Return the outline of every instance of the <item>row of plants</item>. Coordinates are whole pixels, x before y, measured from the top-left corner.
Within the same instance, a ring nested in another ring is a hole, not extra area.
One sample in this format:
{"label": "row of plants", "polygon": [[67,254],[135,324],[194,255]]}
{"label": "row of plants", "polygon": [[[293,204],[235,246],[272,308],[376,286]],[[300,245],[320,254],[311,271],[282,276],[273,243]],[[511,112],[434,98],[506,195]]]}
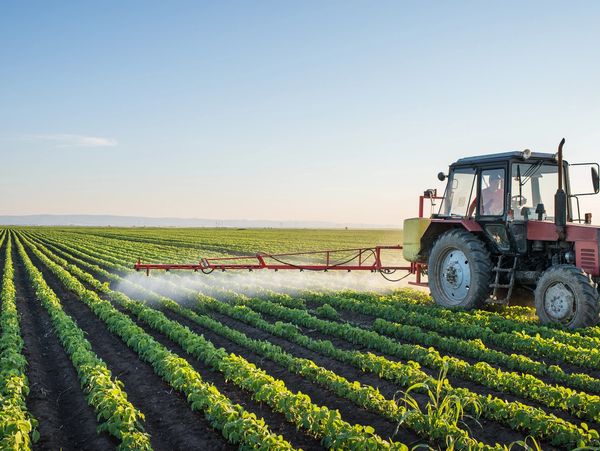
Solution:
{"label": "row of plants", "polygon": [[12,241],[5,230],[0,239],[0,249],[6,240],[6,245],[4,255],[4,270],[2,276],[2,286],[0,294],[0,410],[0,449],[27,450],[39,439],[38,423],[28,410],[26,403],[26,398],[29,393],[29,387],[27,375],[27,361],[23,353],[24,342],[21,335],[19,317],[16,304],[16,292],[14,282],[14,270],[12,256]]}
{"label": "row of plants", "polygon": [[[307,395],[300,392],[295,393],[289,390],[282,381],[274,378],[242,357],[234,354],[229,354],[222,348],[217,348],[207,339],[194,333],[179,323],[168,318],[161,312],[134,301],[121,293],[112,291],[102,284],[97,288],[104,287],[104,291],[112,301],[131,312],[139,319],[176,342],[187,352],[223,374],[225,378],[253,394],[253,398],[260,402],[265,402],[274,410],[282,413],[291,422],[321,440],[325,447],[337,449],[393,449],[404,450],[408,449],[403,443],[385,441],[376,434],[371,426],[352,425],[344,421],[338,411],[314,404]],[[88,290],[68,272],[82,276],[85,272],[64,260],[61,265],[56,264],[33,246],[32,249],[50,270],[63,276],[70,289],[82,297],[86,296],[102,301],[95,292]],[[87,273],[87,278],[94,278]]]}
{"label": "row of plants", "polygon": [[[583,345],[579,338],[589,338],[586,345],[592,349],[596,349],[600,343],[597,339],[598,335],[594,329],[575,332],[558,330],[531,323],[535,320],[531,308],[516,306],[502,307],[501,312],[477,311],[474,318],[472,312],[465,312],[460,315],[466,321],[483,321],[485,325],[491,325],[496,330],[518,330],[529,329],[528,334],[538,334],[546,338],[553,338],[577,346]],[[373,293],[366,293],[348,292],[353,298],[378,302],[387,301],[391,303],[399,302],[404,305],[408,303],[424,304],[424,306],[436,308],[427,295],[410,290],[407,295],[405,289],[384,295]],[[171,260],[181,258],[181,249],[160,246],[160,252],[150,252],[150,249],[158,248],[159,244],[153,245],[148,248],[140,246],[134,242],[127,242],[128,233],[121,236],[118,247],[113,246],[114,251],[124,246],[138,256],[141,250],[144,255],[148,253],[152,254],[152,258],[158,261],[167,258]],[[79,235],[79,242],[91,242],[94,237]],[[130,263],[132,257],[126,257],[120,263],[124,264]],[[106,242],[94,240],[96,244],[103,246]],[[156,238],[160,238],[161,232],[158,232]],[[192,255],[191,259],[196,259],[197,255]],[[226,248],[231,242],[226,242]],[[316,294],[323,296],[323,292]],[[512,319],[508,323],[505,319]],[[135,235],[136,231],[130,231]]]}
{"label": "row of plants", "polygon": [[[561,408],[579,417],[596,421],[600,415],[600,397],[581,392],[576,392],[565,387],[549,385],[531,375],[502,371],[484,362],[473,365],[454,357],[443,357],[435,350],[418,345],[406,345],[397,343],[376,332],[364,330],[344,323],[343,338],[352,337],[352,343],[367,343],[373,349],[406,359],[411,359],[431,368],[440,369],[447,363],[449,369],[449,373],[498,390],[504,391],[539,402],[550,407]],[[393,324],[393,328],[387,327],[384,331],[398,335],[404,330],[403,338],[411,338],[426,345],[450,343],[455,346],[448,351],[454,352],[460,346],[463,351],[468,350],[474,353],[479,349],[476,344],[465,343],[447,340],[440,336],[429,335],[413,329],[406,330]],[[390,307],[373,304],[364,304],[360,302],[332,296],[329,302],[350,310],[349,305],[359,308],[360,313],[376,314],[380,312],[384,314]],[[312,316],[303,311],[304,321],[308,323],[308,327],[318,327],[326,331],[332,329],[332,323]],[[585,383],[586,375],[571,378],[563,372],[564,378]],[[492,363],[500,363],[492,357]],[[554,373],[560,375],[560,367]],[[384,327],[385,323],[378,323],[380,327]],[[366,310],[365,305],[371,310]],[[506,354],[496,353],[501,356]]]}
{"label": "row of plants", "polygon": [[[502,332],[493,330],[488,327],[472,323],[468,324],[464,322],[454,320],[453,315],[438,315],[432,313],[444,311],[442,309],[432,308],[425,310],[421,310],[421,306],[404,306],[398,303],[393,306],[371,302],[366,303],[345,297],[330,296],[326,298],[320,297],[321,302],[327,303],[339,309],[359,313],[400,323],[426,328],[445,335],[449,335],[465,339],[477,339],[487,344],[522,353],[539,358],[548,358],[552,360],[576,365],[580,367],[595,369],[600,368],[600,350],[592,349],[563,343],[536,335],[532,336],[520,331]],[[460,311],[455,313],[460,316]]]}
{"label": "row of plants", "polygon": [[202,411],[212,426],[221,431],[224,437],[232,443],[239,444],[242,449],[263,449],[284,450],[293,448],[282,436],[272,433],[262,418],[257,418],[255,414],[248,412],[241,406],[233,403],[226,396],[222,395],[214,385],[203,381],[201,377],[186,360],[171,352],[143,330],[127,315],[119,311],[108,301],[102,299],[94,292],[88,290],[67,271],[51,261],[29,241],[24,239],[29,248],[42,262],[67,288],[73,292],[106,324],[109,331],[120,337],[129,347],[136,351],[142,360],[149,363],[158,375],[176,390],[182,392],[194,410]]}
{"label": "row of plants", "polygon": [[401,340],[420,344],[424,346],[432,346],[438,349],[454,354],[464,356],[532,375],[537,377],[549,379],[558,384],[587,392],[600,393],[600,380],[585,373],[566,373],[561,367],[534,360],[526,356],[518,354],[509,354],[488,348],[480,339],[460,339],[450,336],[446,336],[433,332],[428,332],[419,327],[392,322],[377,317],[372,324],[372,330],[384,335],[392,336]]}
{"label": "row of plants", "polygon": [[16,238],[17,249],[37,298],[48,312],[55,333],[72,362],[77,374],[88,404],[94,409],[100,423],[98,430],[107,432],[117,438],[120,442],[119,449],[151,449],[150,438],[144,431],[143,425],[144,415],[128,401],[121,381],[112,378],[112,374],[103,361],[93,352],[91,344],[85,337],[85,332],[79,328],[73,319],[65,313],[57,296],[47,285],[42,274],[33,264],[18,238]]}
{"label": "row of plants", "polygon": [[[372,305],[384,305],[391,309],[400,309],[451,321],[462,326],[476,326],[485,328],[494,333],[520,333],[524,337],[537,337],[548,340],[549,345],[554,343],[570,345],[576,348],[584,348],[596,351],[600,345],[600,334],[595,327],[575,330],[561,330],[559,326],[553,327],[542,325],[532,320],[525,321],[512,319],[497,313],[481,310],[476,310],[468,312],[450,310],[442,308],[434,304],[429,305],[409,302],[411,296],[410,291],[405,293],[398,293],[394,302],[383,302],[372,299],[355,299],[360,302]],[[317,301],[327,302],[327,294],[307,292],[305,298]],[[354,294],[349,294],[348,299],[355,298]]]}
{"label": "row of plants", "polygon": [[[436,381],[421,370],[418,363],[410,361],[404,363],[393,361],[379,355],[352,350],[344,350],[334,345],[331,341],[314,339],[301,332],[296,324],[277,321],[273,323],[265,320],[260,313],[249,308],[255,304],[239,305],[232,305],[199,295],[197,300],[200,311],[214,311],[250,325],[256,328],[280,337],[326,356],[354,366],[361,370],[375,374],[384,379],[392,381],[404,387],[410,387],[416,383],[424,383],[430,388]],[[584,426],[580,428],[573,424],[541,410],[518,402],[510,402],[488,395],[480,395],[463,388],[452,388],[448,383],[446,387],[448,393],[460,397],[463,404],[469,407],[481,405],[481,417],[506,425],[515,430],[522,431],[549,442],[557,446],[574,447],[598,443],[598,433]]]}
{"label": "row of plants", "polygon": [[447,364],[449,369],[448,373],[493,389],[514,394],[523,398],[532,400],[549,407],[559,408],[579,417],[596,421],[600,416],[600,397],[558,386],[549,385],[531,375],[502,371],[485,362],[479,362],[473,365],[456,357],[442,356],[435,349],[413,344],[402,344],[390,338],[371,330],[366,330],[347,323],[341,323],[320,319],[303,310],[291,309],[272,302],[256,299],[248,300],[240,297],[239,301],[255,309],[281,319],[293,322],[305,327],[318,330],[322,333],[344,339],[354,344],[363,346],[389,355],[408,360],[413,360],[427,367],[438,370]]}
{"label": "row of plants", "polygon": [[[443,443],[452,442],[457,449],[498,449],[500,446],[489,446],[471,439],[466,431],[447,421],[439,421],[433,422],[419,411],[414,409],[409,411],[394,400],[387,399],[374,387],[355,381],[351,382],[331,371],[317,365],[311,360],[296,357],[288,353],[281,348],[265,340],[252,339],[243,333],[226,326],[214,319],[183,307],[170,299],[145,289],[89,263],[74,258],[75,263],[85,266],[100,276],[116,282],[139,293],[143,298],[152,304],[158,304],[250,350],[271,360],[292,372],[328,389],[360,406],[396,422],[400,422],[426,439]],[[103,289],[102,285],[97,285],[98,289]]]}
{"label": "row of plants", "polygon": [[[447,320],[407,311],[400,308],[393,309],[385,305],[367,304],[342,296],[328,296],[320,306],[331,306],[345,311],[356,312],[375,317],[372,329],[384,335],[390,335],[403,340],[420,344],[497,365],[510,369],[549,379],[557,383],[573,388],[594,393],[600,393],[600,380],[583,373],[567,373],[557,365],[549,365],[520,354],[511,354],[488,348],[483,341],[487,341],[502,348],[512,348],[514,344],[530,349],[539,338],[521,338],[513,333],[494,333],[478,326],[470,326],[458,325]],[[286,306],[290,306],[281,302],[281,296],[275,296],[268,299]],[[458,338],[457,335],[463,336],[476,338]],[[392,319],[396,321],[387,321],[383,318]]]}
{"label": "row of plants", "polygon": [[[280,323],[273,325],[257,317],[258,313],[254,312],[243,306],[234,306],[199,295],[197,300],[202,303],[203,308],[213,309],[218,312],[248,323],[256,327],[290,340],[308,348],[326,355],[352,364],[364,370],[373,372],[408,387],[417,381],[429,380],[429,384],[434,384],[434,380],[418,369],[418,364],[413,363],[405,365],[371,354],[364,354],[353,351],[345,351],[335,347],[330,342],[313,340],[299,333],[297,327]],[[570,423],[547,414],[541,410],[515,402],[508,402],[495,398],[478,395],[464,389],[452,389],[454,393],[460,394],[463,399],[481,403],[484,417],[506,424],[517,430],[523,430],[536,436],[551,441],[554,445],[574,447],[584,443],[594,443],[598,440],[596,431],[587,431],[584,427],[580,428]],[[401,377],[408,371],[410,378]]]}

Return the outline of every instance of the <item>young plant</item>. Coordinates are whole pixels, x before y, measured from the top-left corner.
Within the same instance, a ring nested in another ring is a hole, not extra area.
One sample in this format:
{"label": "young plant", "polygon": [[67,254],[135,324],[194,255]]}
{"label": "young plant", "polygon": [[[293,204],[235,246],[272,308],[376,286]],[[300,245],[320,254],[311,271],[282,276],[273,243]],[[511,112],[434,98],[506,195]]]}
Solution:
{"label": "young plant", "polygon": [[[466,400],[450,390],[450,386],[447,377],[448,365],[444,364],[434,384],[429,384],[422,382],[414,384],[405,391],[400,392],[403,396],[399,403],[404,402],[407,409],[397,425],[396,433],[411,413],[418,412],[425,422],[424,427],[431,431],[442,425],[446,426],[463,427],[469,428],[464,419],[470,419],[479,424],[477,419],[481,413],[481,405],[475,400]],[[416,390],[424,391],[429,399],[423,409],[420,403],[411,393]],[[453,437],[448,436],[445,445],[447,449],[453,449],[455,445]],[[473,416],[465,412],[468,411],[474,412]]]}
{"label": "young plant", "polygon": [[328,304],[323,304],[315,309],[315,311],[316,315],[322,318],[332,320],[338,320],[339,318],[339,314],[336,310],[335,308]]}

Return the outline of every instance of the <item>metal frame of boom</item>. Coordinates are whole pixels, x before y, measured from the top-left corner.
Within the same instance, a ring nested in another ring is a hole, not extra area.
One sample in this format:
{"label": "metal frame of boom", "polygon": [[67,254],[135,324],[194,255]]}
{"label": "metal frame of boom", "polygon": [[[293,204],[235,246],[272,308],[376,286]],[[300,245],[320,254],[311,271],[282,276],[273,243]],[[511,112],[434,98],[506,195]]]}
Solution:
{"label": "metal frame of boom", "polygon": [[[275,271],[282,270],[317,271],[363,271],[378,272],[385,276],[400,271],[407,271],[406,276],[415,274],[415,281],[410,281],[409,284],[419,286],[427,286],[427,283],[422,281],[422,276],[426,274],[427,265],[420,263],[410,263],[406,266],[390,265],[382,264],[382,251],[401,251],[403,247],[399,245],[389,245],[360,248],[318,251],[277,254],[258,253],[250,256],[203,258],[196,264],[165,264],[143,263],[139,259],[133,268],[137,271],[145,271],[147,275],[153,270],[190,270],[196,272],[200,271],[206,274],[216,271],[239,270],[271,270]],[[419,217],[423,217],[425,200],[430,201],[434,206],[434,200],[439,199],[435,190],[428,190],[419,197]],[[324,263],[320,264],[298,263],[287,261],[290,257],[318,256],[322,256]],[[353,252],[352,257],[347,257],[334,262],[336,254]]]}
{"label": "metal frame of boom", "polygon": [[[391,272],[399,270],[411,270],[411,266],[386,265],[382,263],[382,250],[402,250],[401,244],[391,246],[377,246],[369,248],[360,248],[276,254],[260,253],[250,256],[207,258],[202,258],[198,264],[161,264],[143,263],[139,260],[134,266],[136,271],[145,270],[148,274],[150,270],[187,270],[200,271],[206,273],[218,270],[222,271],[231,270],[275,270],[324,271],[334,270],[343,271],[354,271]],[[324,264],[294,263],[286,260],[292,257],[306,257],[322,256]],[[353,257],[346,258],[341,262],[333,261],[337,254],[348,253],[353,252]]]}

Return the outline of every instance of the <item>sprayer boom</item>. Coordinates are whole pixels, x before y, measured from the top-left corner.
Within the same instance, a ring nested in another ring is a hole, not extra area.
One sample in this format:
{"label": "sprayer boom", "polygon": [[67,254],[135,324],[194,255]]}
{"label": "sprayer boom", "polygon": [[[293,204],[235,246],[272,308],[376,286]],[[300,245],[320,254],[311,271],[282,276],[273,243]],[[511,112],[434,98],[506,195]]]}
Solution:
{"label": "sprayer boom", "polygon": [[392,246],[377,246],[369,248],[363,248],[275,254],[258,253],[251,256],[245,256],[210,258],[202,258],[198,264],[150,264],[142,263],[139,259],[133,268],[138,271],[142,270],[149,274],[150,270],[185,270],[200,271],[207,274],[217,270],[223,271],[230,270],[246,270],[250,271],[263,269],[272,270],[327,271],[331,270],[346,271],[363,271],[380,272],[384,274],[390,274],[398,270],[411,271],[411,266],[402,266],[395,264],[383,264],[384,255],[395,262],[400,261],[402,246],[396,245]]}

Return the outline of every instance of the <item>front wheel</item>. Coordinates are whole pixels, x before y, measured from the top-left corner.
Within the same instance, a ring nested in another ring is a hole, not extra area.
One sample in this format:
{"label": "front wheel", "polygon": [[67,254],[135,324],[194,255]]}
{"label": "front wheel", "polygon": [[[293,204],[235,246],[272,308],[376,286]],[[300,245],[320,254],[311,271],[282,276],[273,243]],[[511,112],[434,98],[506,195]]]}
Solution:
{"label": "front wheel", "polygon": [[464,230],[454,229],[442,234],[433,245],[428,262],[428,273],[429,287],[433,298],[437,304],[450,308],[457,308],[472,309],[481,305],[490,294],[491,262],[489,254],[482,241],[472,234]]}
{"label": "front wheel", "polygon": [[576,328],[592,326],[598,323],[600,308],[599,294],[594,284],[588,275],[581,269],[570,265],[557,265],[546,270],[539,280],[535,292],[535,302],[536,312],[542,324],[557,323],[572,329]]}

